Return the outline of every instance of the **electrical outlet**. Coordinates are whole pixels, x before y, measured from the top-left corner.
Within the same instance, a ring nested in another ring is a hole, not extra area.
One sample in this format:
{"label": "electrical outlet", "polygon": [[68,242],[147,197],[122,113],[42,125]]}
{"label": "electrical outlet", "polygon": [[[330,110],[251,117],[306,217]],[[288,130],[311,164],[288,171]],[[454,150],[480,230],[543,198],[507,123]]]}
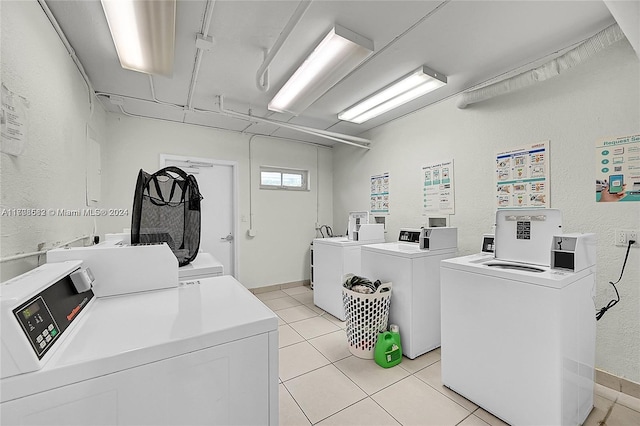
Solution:
{"label": "electrical outlet", "polygon": [[638,230],[633,230],[615,229],[615,246],[627,246],[629,241],[633,240],[635,242],[631,247],[640,247],[640,242],[638,239]]}

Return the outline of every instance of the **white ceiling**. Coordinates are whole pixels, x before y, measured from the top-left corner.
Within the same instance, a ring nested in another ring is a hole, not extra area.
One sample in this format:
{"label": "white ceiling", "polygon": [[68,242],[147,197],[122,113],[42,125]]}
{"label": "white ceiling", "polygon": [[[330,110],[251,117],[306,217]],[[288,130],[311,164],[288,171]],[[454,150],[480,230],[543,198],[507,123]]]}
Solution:
{"label": "white ceiling", "polygon": [[[178,0],[177,10],[175,63],[173,77],[153,76],[156,99],[169,105],[153,101],[149,76],[120,67],[99,0],[45,0],[81,62],[96,92],[124,97],[123,109],[126,113],[258,134],[277,136],[330,145],[335,142],[270,124],[259,124],[219,114],[218,96],[223,95],[226,109],[289,123],[351,135],[355,135],[506,73],[532,68],[616,22],[602,1],[508,1],[346,0],[340,1],[314,0],[269,67],[270,89],[265,93],[256,88],[256,73],[263,60],[263,50],[271,48],[298,5],[299,1]],[[336,23],[374,41],[375,50],[363,63],[297,117],[268,111],[266,105],[318,41]],[[421,65],[425,65],[446,75],[449,81],[447,86],[360,125],[337,120],[337,113]],[[207,3],[214,7],[208,35],[214,38],[214,49],[203,53],[190,110],[186,108],[196,60],[195,36],[203,30]],[[99,97],[108,111],[121,112],[104,94]],[[206,114],[195,110],[213,111]]]}

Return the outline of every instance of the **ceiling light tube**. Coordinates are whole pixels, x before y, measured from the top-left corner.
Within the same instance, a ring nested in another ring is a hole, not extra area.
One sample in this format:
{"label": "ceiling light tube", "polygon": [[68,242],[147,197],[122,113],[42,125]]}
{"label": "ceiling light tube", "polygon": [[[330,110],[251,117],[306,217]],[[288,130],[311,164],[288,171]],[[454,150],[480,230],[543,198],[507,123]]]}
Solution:
{"label": "ceiling light tube", "polygon": [[368,56],[373,50],[373,42],[343,27],[336,25],[324,38],[268,104],[268,109],[277,112],[287,112],[297,116],[350,72]]}
{"label": "ceiling light tube", "polygon": [[425,66],[421,67],[354,105],[338,114],[339,120],[349,121],[358,124],[362,123],[423,95],[444,86],[447,82],[447,77],[432,70]]}
{"label": "ceiling light tube", "polygon": [[102,5],[122,68],[150,74],[157,74],[167,76],[171,76],[173,72],[175,37],[176,0],[101,0]]}

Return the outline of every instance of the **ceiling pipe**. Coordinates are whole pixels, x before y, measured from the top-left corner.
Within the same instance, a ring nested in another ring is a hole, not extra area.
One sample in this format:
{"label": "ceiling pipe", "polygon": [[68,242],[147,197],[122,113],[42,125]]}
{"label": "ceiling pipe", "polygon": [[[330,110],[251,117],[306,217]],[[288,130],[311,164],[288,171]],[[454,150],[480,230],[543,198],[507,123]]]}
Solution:
{"label": "ceiling pipe", "polygon": [[[187,109],[191,111],[193,102],[193,96],[195,89],[201,64],[204,49],[197,47],[196,57],[187,99]],[[205,12],[205,16],[203,22],[202,35],[206,40],[211,24],[215,0],[208,0]]]}
{"label": "ceiling pipe", "polygon": [[589,38],[577,46],[558,57],[538,67],[501,81],[473,90],[467,91],[461,94],[457,102],[457,107],[461,109],[465,108],[469,105],[512,92],[552,78],[576,66],[625,37],[618,24],[613,24]]}
{"label": "ceiling pipe", "polygon": [[283,30],[272,47],[267,53],[265,50],[265,55],[263,63],[259,68],[256,75],[256,86],[260,91],[265,92],[269,89],[268,68],[280,49],[311,4],[311,0],[302,0],[287,23]]}
{"label": "ceiling pipe", "polygon": [[[287,128],[342,143],[367,149],[371,149],[367,146],[371,141],[369,139],[306,127],[241,113],[225,109],[223,98],[220,96],[220,111],[207,110],[203,109],[195,108],[191,111],[198,113],[220,114],[242,119],[251,122],[261,122]],[[123,107],[123,103],[124,99],[155,103],[159,102],[145,100],[124,95],[118,95],[106,92],[96,92],[96,96],[107,97],[120,111],[124,115],[132,117],[154,119],[173,122],[180,122],[175,120],[162,119],[154,117],[134,114],[127,112]],[[170,106],[183,110],[183,106],[166,103],[164,105]],[[301,143],[306,143],[314,145],[319,145],[311,142],[299,141]],[[257,134],[256,135],[267,137],[272,137],[274,136]],[[202,125],[206,127],[213,127],[211,126]]]}
{"label": "ceiling pipe", "polygon": [[[345,144],[369,150],[371,148],[364,144],[369,144],[371,141],[367,139],[331,132],[311,128],[255,116],[225,109],[223,96],[219,96],[220,113],[229,116],[249,121],[276,125],[285,128],[320,137],[326,139]],[[357,140],[361,141],[360,143],[352,141]]]}

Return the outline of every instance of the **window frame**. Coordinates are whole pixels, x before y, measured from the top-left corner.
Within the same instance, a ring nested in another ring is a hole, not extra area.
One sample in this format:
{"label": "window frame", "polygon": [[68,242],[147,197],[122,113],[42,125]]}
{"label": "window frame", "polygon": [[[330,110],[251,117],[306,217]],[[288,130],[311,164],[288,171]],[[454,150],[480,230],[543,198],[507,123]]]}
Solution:
{"label": "window frame", "polygon": [[[304,191],[309,191],[309,170],[272,166],[260,166],[260,176],[259,187],[260,189],[275,190]],[[273,185],[263,184],[262,176],[263,172],[272,173],[280,173],[280,185]],[[301,175],[301,186],[292,186],[283,184],[283,175],[287,174]]]}

